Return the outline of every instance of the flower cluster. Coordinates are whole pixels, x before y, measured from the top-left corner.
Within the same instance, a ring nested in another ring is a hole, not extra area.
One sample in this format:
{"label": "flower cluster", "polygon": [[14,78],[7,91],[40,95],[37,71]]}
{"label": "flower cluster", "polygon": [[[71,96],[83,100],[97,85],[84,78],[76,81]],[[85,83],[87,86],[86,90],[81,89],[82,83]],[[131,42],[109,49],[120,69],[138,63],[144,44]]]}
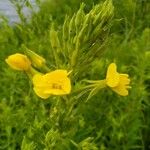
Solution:
{"label": "flower cluster", "polygon": [[31,79],[34,87],[33,88],[36,94],[40,97],[44,99],[48,98],[51,95],[65,95],[70,93],[71,89],[71,84],[69,76],[68,78],[69,73],[65,70],[57,70],[51,71],[45,74],[39,72],[32,67],[35,66],[36,68],[40,68],[44,67],[45,69],[46,65],[45,62],[46,62],[44,58],[38,55],[32,51],[31,50],[27,50],[27,52],[26,52],[28,56],[21,54],[18,53],[16,54],[11,55],[5,60],[10,67],[16,70],[25,71],[29,76]]}
{"label": "flower cluster", "polygon": [[[26,50],[26,55],[18,53],[11,55],[6,59],[6,63],[12,68],[16,70],[24,71],[28,74],[31,79],[33,84],[33,88],[36,94],[40,97],[44,99],[46,99],[52,95],[63,95],[70,94],[71,92],[71,81],[69,75],[70,74],[67,70],[59,69],[45,73],[45,74],[40,72],[35,69],[38,68],[43,68],[41,67],[47,68],[45,59],[34,52],[30,50]],[[108,67],[106,77],[104,80],[92,81],[88,80],[88,81],[91,85],[86,87],[93,87],[93,89],[99,89],[107,87],[111,88],[113,91],[122,96],[127,96],[128,94],[128,89],[130,88],[129,83],[130,85],[130,80],[128,74],[122,74],[117,72],[117,67],[115,63],[111,63]]]}

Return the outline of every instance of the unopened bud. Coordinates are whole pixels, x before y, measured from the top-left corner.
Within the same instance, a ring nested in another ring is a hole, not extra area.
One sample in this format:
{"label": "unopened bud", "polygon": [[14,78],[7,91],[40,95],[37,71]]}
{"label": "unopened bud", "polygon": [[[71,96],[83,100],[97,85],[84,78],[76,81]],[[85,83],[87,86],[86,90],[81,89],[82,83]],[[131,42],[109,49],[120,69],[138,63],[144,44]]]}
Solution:
{"label": "unopened bud", "polygon": [[31,66],[31,63],[27,56],[19,53],[18,53],[11,55],[5,60],[8,65],[12,68],[16,70],[25,71],[29,70]]}
{"label": "unopened bud", "polygon": [[36,53],[26,48],[25,52],[30,59],[33,66],[37,68],[43,68],[41,67],[45,66],[46,60],[42,57]]}

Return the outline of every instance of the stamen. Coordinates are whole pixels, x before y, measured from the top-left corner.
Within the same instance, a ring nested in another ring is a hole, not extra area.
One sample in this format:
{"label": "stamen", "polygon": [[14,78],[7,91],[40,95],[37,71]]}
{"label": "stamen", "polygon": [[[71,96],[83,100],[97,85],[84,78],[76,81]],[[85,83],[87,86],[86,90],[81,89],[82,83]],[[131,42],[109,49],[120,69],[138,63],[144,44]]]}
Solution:
{"label": "stamen", "polygon": [[62,86],[56,83],[53,83],[52,86],[52,88],[57,89],[62,89]]}

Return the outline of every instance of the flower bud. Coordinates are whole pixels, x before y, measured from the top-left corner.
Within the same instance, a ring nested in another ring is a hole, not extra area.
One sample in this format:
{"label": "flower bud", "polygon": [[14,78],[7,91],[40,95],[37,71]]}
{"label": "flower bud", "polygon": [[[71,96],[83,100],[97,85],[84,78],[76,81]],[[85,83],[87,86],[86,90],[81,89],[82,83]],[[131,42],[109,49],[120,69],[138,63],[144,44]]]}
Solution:
{"label": "flower bud", "polygon": [[25,52],[30,59],[32,63],[33,66],[37,68],[41,68],[41,67],[45,66],[46,60],[42,57],[34,52],[26,48]]}
{"label": "flower bud", "polygon": [[8,65],[12,68],[16,70],[25,71],[29,70],[31,66],[31,63],[27,56],[19,53],[17,53],[12,55],[11,55],[6,59],[5,60]]}

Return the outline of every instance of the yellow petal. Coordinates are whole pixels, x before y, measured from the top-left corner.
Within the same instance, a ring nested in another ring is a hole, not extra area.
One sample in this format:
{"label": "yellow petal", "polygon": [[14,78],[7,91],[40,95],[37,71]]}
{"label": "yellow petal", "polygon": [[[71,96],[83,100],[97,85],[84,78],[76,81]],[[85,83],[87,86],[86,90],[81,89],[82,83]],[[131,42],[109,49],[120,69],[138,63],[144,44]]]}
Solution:
{"label": "yellow petal", "polygon": [[[53,84],[60,85],[62,87],[62,91],[55,89],[52,90],[52,89],[47,90],[46,92],[48,92],[55,95],[55,94],[58,95],[59,95],[60,92],[60,95],[65,94],[69,94],[71,90],[71,85],[70,80],[67,76],[68,74],[66,70],[55,70],[55,71],[48,73],[45,75],[44,74],[45,81],[46,79],[48,83],[52,85]],[[53,93],[51,92],[54,91]]]}
{"label": "yellow petal", "polygon": [[112,88],[113,91],[122,96],[127,96],[128,94],[128,90],[125,88],[123,88],[119,86],[117,87]]}
{"label": "yellow petal", "polygon": [[130,82],[130,79],[128,78],[128,74],[120,74],[120,80],[118,85],[117,86],[112,88],[112,90],[119,94],[119,95],[123,96],[127,96],[128,94],[128,88],[130,88],[130,86],[128,86]]}
{"label": "yellow petal", "polygon": [[39,88],[43,88],[43,90],[48,87],[50,87],[49,82],[50,81],[48,81],[43,77],[46,75],[40,74],[36,74],[34,75],[32,81],[33,79],[33,84],[34,86]]}
{"label": "yellow petal", "polygon": [[[57,82],[55,78],[55,81],[51,81],[51,83],[49,81],[49,86],[51,84],[51,87],[47,88],[45,91],[45,93],[47,93],[55,95],[60,95],[69,94],[71,90],[71,85],[70,80],[67,76],[66,78],[56,79],[58,80]],[[59,88],[59,86],[62,88],[59,89],[58,87],[58,89],[53,87],[53,84],[57,85]]]}
{"label": "yellow petal", "polygon": [[49,94],[44,93],[44,92],[41,88],[37,88],[35,87],[33,88],[36,94],[40,97],[44,99],[46,99],[51,95]]}
{"label": "yellow petal", "polygon": [[31,64],[30,60],[26,57],[28,56],[18,53],[11,55],[6,59],[5,60],[8,65],[12,68],[16,70],[28,70],[30,68]]}
{"label": "yellow petal", "polygon": [[71,92],[71,83],[69,78],[66,78],[64,81],[63,89],[67,95],[68,94]]}
{"label": "yellow petal", "polygon": [[44,99],[48,98],[50,95],[51,94],[44,93],[45,89],[43,83],[44,83],[43,80],[43,75],[39,74],[35,74],[37,75],[34,75],[33,80],[32,78],[33,82],[34,88],[33,88],[36,94],[40,97]]}
{"label": "yellow petal", "polygon": [[119,81],[119,73],[117,72],[117,68],[115,63],[111,63],[108,68],[106,78],[106,84],[110,87],[114,87],[118,85]]}
{"label": "yellow petal", "polygon": [[44,77],[40,74],[36,74],[34,75],[32,81],[33,79],[33,83],[34,85],[38,85],[42,83],[42,78]]}
{"label": "yellow petal", "polygon": [[61,89],[56,89],[52,88],[54,89],[48,89],[43,92],[46,94],[59,95],[65,95],[67,93],[65,92]]}
{"label": "yellow petal", "polygon": [[130,84],[130,82],[129,75],[127,74],[120,74],[120,79],[122,84],[126,85]]}
{"label": "yellow petal", "polygon": [[41,74],[35,74],[33,77],[32,82],[33,80],[33,84],[34,86],[38,86],[42,84],[43,84],[43,75]]}
{"label": "yellow petal", "polygon": [[68,74],[66,70],[56,70],[54,71],[53,71],[49,73],[45,74],[45,78],[48,79],[55,80],[56,79],[57,80],[61,78],[67,77]]}

